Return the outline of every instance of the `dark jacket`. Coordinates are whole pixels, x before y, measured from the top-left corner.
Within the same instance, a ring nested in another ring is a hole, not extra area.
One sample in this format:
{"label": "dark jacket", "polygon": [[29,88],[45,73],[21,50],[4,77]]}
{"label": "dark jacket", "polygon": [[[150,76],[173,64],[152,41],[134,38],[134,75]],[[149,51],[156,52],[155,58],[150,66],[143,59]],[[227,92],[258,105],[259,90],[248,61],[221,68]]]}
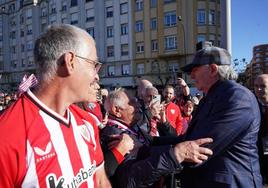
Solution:
{"label": "dark jacket", "polygon": [[[181,171],[182,167],[177,161],[174,153],[172,145],[158,146],[152,146],[153,139],[148,134],[145,130],[138,127],[130,129],[135,132],[135,136],[131,135],[131,132],[126,131],[115,125],[111,126],[107,125],[101,132],[101,140],[103,148],[105,160],[105,169],[112,183],[113,187],[131,188],[144,187],[150,187],[163,176],[170,174],[173,172],[177,172]],[[139,142],[142,146],[133,150],[130,154],[126,155],[124,161],[119,165],[116,159],[111,151],[107,148],[107,144],[110,140],[109,139],[109,135],[116,134],[121,134],[126,133],[130,134],[132,138],[134,138],[135,142]]]}
{"label": "dark jacket", "polygon": [[233,81],[218,81],[209,90],[206,97],[201,101],[196,113],[191,122],[186,136],[186,140],[191,140],[206,137],[211,137],[215,141],[207,146],[213,150],[213,156],[201,165],[195,165],[187,164],[188,166],[184,168],[182,175],[182,181],[183,187],[188,188],[261,188],[262,186],[262,179],[260,174],[260,170],[257,145],[256,145],[260,123],[260,114],[258,105],[254,96],[249,90]]}

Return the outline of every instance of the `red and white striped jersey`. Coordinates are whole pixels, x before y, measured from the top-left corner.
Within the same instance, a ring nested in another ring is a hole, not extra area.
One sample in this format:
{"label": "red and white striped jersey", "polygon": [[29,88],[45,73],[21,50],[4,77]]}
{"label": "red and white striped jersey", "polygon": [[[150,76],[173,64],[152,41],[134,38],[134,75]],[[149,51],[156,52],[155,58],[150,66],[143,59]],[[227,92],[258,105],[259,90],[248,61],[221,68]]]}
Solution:
{"label": "red and white striped jersey", "polygon": [[103,156],[99,141],[99,132],[95,122],[89,114],[74,105],[70,106],[63,117],[50,109],[34,96],[32,92],[28,90],[22,97],[1,115],[0,120],[0,187],[39,187],[58,188],[65,187],[69,188],[84,187],[96,187],[94,174],[98,167],[103,166]]}

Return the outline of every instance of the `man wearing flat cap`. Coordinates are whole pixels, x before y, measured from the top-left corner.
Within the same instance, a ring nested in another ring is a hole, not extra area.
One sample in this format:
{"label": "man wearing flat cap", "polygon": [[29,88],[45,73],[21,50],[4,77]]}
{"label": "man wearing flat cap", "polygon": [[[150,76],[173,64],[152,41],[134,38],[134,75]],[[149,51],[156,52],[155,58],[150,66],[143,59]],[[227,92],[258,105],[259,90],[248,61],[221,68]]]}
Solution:
{"label": "man wearing flat cap", "polygon": [[262,188],[262,178],[260,174],[260,169],[258,155],[258,150],[256,145],[260,123],[260,114],[257,102],[253,94],[247,89],[234,81],[236,75],[231,66],[231,55],[224,49],[216,47],[207,47],[197,52],[191,63],[182,68],[183,71],[189,73],[197,88],[205,93],[205,97],[200,102],[196,112],[189,126],[188,132],[186,134],[186,140],[191,140],[206,137],[211,137],[215,141],[207,146],[213,150],[213,155],[205,162],[200,165],[186,164],[182,176],[182,185],[186,188]]}

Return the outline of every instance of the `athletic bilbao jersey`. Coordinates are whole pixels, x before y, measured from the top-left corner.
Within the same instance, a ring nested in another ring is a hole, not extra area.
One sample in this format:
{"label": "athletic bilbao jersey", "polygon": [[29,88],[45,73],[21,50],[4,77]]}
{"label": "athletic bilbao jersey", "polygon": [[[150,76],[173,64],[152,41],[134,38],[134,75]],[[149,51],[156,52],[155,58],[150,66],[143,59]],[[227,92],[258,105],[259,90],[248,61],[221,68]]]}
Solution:
{"label": "athletic bilbao jersey", "polygon": [[84,187],[96,187],[94,174],[98,167],[103,166],[103,156],[99,142],[99,138],[98,129],[93,119],[88,113],[73,105],[68,108],[64,117],[61,116],[44,105],[41,101],[37,99],[31,91],[29,91],[1,115],[0,120],[0,187],[39,187],[58,188],[65,187],[69,188]]}

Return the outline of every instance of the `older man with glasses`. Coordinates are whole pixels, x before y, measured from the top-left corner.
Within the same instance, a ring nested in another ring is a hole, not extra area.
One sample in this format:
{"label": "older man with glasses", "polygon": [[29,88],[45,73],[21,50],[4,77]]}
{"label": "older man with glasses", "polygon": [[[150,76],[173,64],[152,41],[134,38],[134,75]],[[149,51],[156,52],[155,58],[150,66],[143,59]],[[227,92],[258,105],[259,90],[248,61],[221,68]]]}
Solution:
{"label": "older man with glasses", "polygon": [[99,79],[98,72],[101,65],[97,60],[95,43],[92,37],[85,31],[74,26],[68,25],[53,25],[43,34],[38,38],[35,44],[34,53],[35,62],[37,66],[38,79],[39,83],[33,88],[28,90],[10,107],[5,112],[0,119],[0,187],[104,187],[111,187],[104,170],[104,161],[103,156],[99,142],[98,128],[94,120],[90,115],[73,104],[73,103],[85,101],[95,101],[99,87],[98,83]]}

